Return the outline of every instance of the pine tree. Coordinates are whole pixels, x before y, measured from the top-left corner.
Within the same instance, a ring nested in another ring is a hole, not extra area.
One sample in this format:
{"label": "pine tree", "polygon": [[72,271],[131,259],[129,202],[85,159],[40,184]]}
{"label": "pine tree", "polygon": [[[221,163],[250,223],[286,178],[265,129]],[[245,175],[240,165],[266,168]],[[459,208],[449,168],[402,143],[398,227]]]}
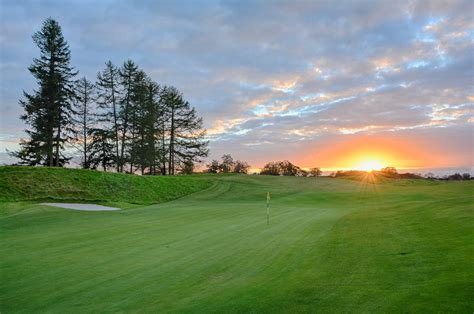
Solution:
{"label": "pine tree", "polygon": [[76,121],[77,128],[75,141],[80,143],[80,150],[82,154],[82,159],[81,166],[86,169],[90,168],[89,152],[90,148],[90,144],[88,141],[95,123],[95,114],[93,110],[94,94],[95,88],[94,84],[83,77],[76,84],[76,99],[75,103]]}
{"label": "pine tree", "polygon": [[101,110],[101,117],[102,123],[107,124],[113,131],[111,134],[113,139],[115,154],[114,160],[118,161],[116,167],[117,172],[121,171],[121,167],[119,149],[119,131],[120,127],[119,114],[120,85],[119,84],[120,78],[118,69],[114,66],[112,62],[108,61],[104,70],[98,73],[97,77],[98,101],[97,99],[98,106]]}
{"label": "pine tree", "polygon": [[159,131],[159,146],[158,151],[161,174],[166,176],[168,172],[167,168],[169,149],[169,138],[167,137],[170,126],[170,112],[169,108],[167,104],[168,100],[168,88],[164,86],[160,91],[158,107],[159,107],[159,118],[157,122],[157,128]]}
{"label": "pine tree", "polygon": [[204,139],[206,132],[203,128],[203,119],[197,116],[195,109],[191,107],[189,103],[183,99],[182,95],[175,87],[167,87],[163,93],[164,103],[168,109],[170,120],[169,132],[168,161],[168,173],[174,176],[176,168],[185,162],[192,161],[200,162],[202,157],[206,157],[209,153],[207,148],[208,142]]}
{"label": "pine tree", "polygon": [[140,166],[144,156],[144,149],[143,136],[146,132],[146,125],[143,123],[148,114],[146,103],[146,84],[148,79],[146,75],[143,71],[138,70],[133,76],[133,80],[131,86],[129,112],[129,121],[128,126],[129,132],[127,158],[130,168],[129,172],[133,174],[135,166]]}
{"label": "pine tree", "polygon": [[31,127],[26,132],[29,136],[29,140],[22,140],[20,151],[12,154],[21,159],[21,164],[36,165],[62,166],[69,160],[62,153],[65,143],[70,139],[69,135],[72,130],[72,118],[73,78],[77,74],[70,65],[70,52],[69,47],[63,36],[60,25],[53,18],[48,18],[44,22],[41,30],[33,34],[33,40],[40,50],[40,57],[33,60],[33,64],[28,68],[31,74],[36,78],[39,88],[31,94],[24,92],[24,100],[20,100],[20,104],[24,107],[25,114],[20,117]]}
{"label": "pine tree", "polygon": [[114,146],[112,136],[113,131],[98,127],[90,130],[91,137],[91,141],[89,147],[89,164],[91,168],[96,169],[100,166],[104,172],[110,167],[113,167],[116,163]]}
{"label": "pine tree", "polygon": [[147,154],[147,159],[150,165],[150,174],[156,175],[158,170],[164,161],[161,160],[162,153],[161,152],[163,145],[160,145],[160,141],[165,135],[165,130],[163,127],[163,122],[166,118],[165,111],[160,101],[161,89],[159,85],[153,81],[149,80],[146,86],[147,108],[148,115],[144,122],[147,126],[147,131],[145,136],[145,140],[147,147],[146,156]]}
{"label": "pine tree", "polygon": [[141,91],[137,91],[136,95],[140,101],[136,103],[135,117],[136,118],[133,124],[136,128],[135,134],[136,132],[135,141],[133,142],[134,152],[134,156],[138,156],[134,160],[139,167],[143,175],[147,169],[150,174],[156,174],[157,166],[159,162],[159,151],[160,147],[157,142],[161,134],[159,127],[161,126],[159,118],[160,112],[159,101],[160,89],[159,85],[146,77],[137,87]]}
{"label": "pine tree", "polygon": [[120,150],[119,163],[120,171],[123,173],[125,161],[125,154],[127,141],[131,136],[131,122],[134,112],[133,100],[134,86],[139,71],[137,66],[132,60],[127,60],[119,71],[120,81],[123,91],[119,104],[120,108],[119,114],[121,131],[120,138]]}

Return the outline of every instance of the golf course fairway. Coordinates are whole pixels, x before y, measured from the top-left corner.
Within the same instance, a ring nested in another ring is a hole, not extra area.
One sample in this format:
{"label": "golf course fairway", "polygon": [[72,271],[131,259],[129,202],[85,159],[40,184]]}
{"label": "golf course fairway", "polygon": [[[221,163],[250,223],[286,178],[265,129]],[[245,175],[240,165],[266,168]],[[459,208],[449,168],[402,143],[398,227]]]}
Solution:
{"label": "golf course fairway", "polygon": [[[98,312],[277,313],[315,312],[328,313],[445,312],[468,313],[474,312],[474,251],[473,224],[474,182],[447,182],[423,180],[387,180],[375,183],[362,181],[328,178],[279,177],[242,175],[224,176],[202,176],[202,180],[212,180],[200,190],[173,200],[152,205],[135,205],[116,212],[85,212],[39,205],[40,201],[0,202],[0,248],[1,252],[0,309],[1,313],[32,312],[78,313]],[[271,193],[269,226],[266,220],[266,193]]]}

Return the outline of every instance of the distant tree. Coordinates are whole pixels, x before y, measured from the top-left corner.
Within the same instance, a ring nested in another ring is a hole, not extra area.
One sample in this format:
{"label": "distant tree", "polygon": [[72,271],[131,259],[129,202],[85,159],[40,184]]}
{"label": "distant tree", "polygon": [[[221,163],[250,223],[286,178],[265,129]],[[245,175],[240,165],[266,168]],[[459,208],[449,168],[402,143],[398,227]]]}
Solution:
{"label": "distant tree", "polygon": [[262,175],[275,175],[273,176],[279,175],[281,174],[281,170],[278,162],[270,162],[265,165],[264,166],[260,173]]}
{"label": "distant tree", "polygon": [[114,131],[111,133],[114,145],[115,156],[114,160],[118,161],[116,167],[117,172],[121,171],[121,161],[119,151],[119,134],[120,126],[119,115],[120,87],[119,83],[120,81],[119,71],[115,65],[110,61],[105,64],[105,68],[102,72],[98,72],[96,85],[98,94],[98,98],[97,100],[98,106],[101,111],[102,123],[106,124],[108,128],[110,128]]}
{"label": "distant tree", "polygon": [[395,167],[387,167],[383,168],[379,171],[385,174],[390,174],[394,175],[398,173]]}
{"label": "distant tree", "polygon": [[320,168],[318,167],[314,167],[316,168],[311,168],[309,171],[309,175],[312,176],[317,177],[322,175],[322,172]]}
{"label": "distant tree", "polygon": [[285,176],[292,176],[303,175],[305,172],[299,167],[295,165],[288,161],[283,161],[279,163],[279,165],[281,170],[281,174]]}
{"label": "distant tree", "polygon": [[307,172],[303,170],[299,167],[286,160],[284,161],[274,162],[270,162],[266,164],[260,173],[260,174],[265,175],[272,175],[293,176],[305,176]]}
{"label": "distant tree", "polygon": [[212,173],[219,173],[221,168],[219,163],[220,162],[216,160],[212,160],[210,164],[207,165],[207,172]]}
{"label": "distant tree", "polygon": [[221,157],[222,161],[221,165],[220,166],[221,172],[225,173],[229,173],[234,172],[235,163],[231,155],[227,154],[226,154]]}
{"label": "distant tree", "polygon": [[471,177],[470,173],[463,173],[462,176],[463,180],[470,180],[471,178]]}
{"label": "distant tree", "polygon": [[334,177],[366,177],[367,173],[366,171],[358,170],[340,170],[335,173]]}
{"label": "distant tree", "polygon": [[31,74],[36,78],[39,88],[31,94],[24,92],[25,100],[19,101],[26,113],[20,118],[32,128],[26,130],[29,140],[22,140],[20,151],[11,154],[21,159],[21,164],[34,165],[62,166],[70,159],[63,156],[64,144],[69,141],[72,130],[72,100],[74,95],[73,84],[73,78],[77,74],[70,65],[70,52],[69,47],[63,36],[61,28],[56,20],[49,18],[43,22],[42,29],[33,35],[33,41],[39,48],[41,53],[39,59],[34,59],[32,65],[28,68]]}
{"label": "distant tree", "polygon": [[456,173],[448,176],[448,180],[462,180],[463,178],[463,177],[460,173]]}
{"label": "distant tree", "polygon": [[233,172],[236,173],[238,173],[247,174],[250,168],[249,164],[247,162],[238,160],[234,162],[234,168]]}
{"label": "distant tree", "polygon": [[426,173],[424,176],[426,179],[434,179],[435,177],[433,173],[431,172]]}
{"label": "distant tree", "polygon": [[95,121],[93,108],[94,96],[94,85],[84,77],[77,81],[75,86],[76,94],[76,99],[74,102],[74,110],[76,114],[76,123],[77,127],[75,141],[80,144],[80,150],[82,153],[82,160],[81,164],[83,168],[89,168],[89,144],[88,139],[91,135],[90,129],[94,127]]}
{"label": "distant tree", "polygon": [[241,160],[234,161],[233,157],[229,154],[224,154],[221,158],[222,162],[220,163],[216,160],[212,160],[212,162],[207,165],[207,172],[212,173],[244,173],[244,174],[248,173],[250,167],[248,163],[244,161],[239,161]]}
{"label": "distant tree", "polygon": [[391,176],[391,178],[409,179],[421,179],[424,177],[421,174],[417,173],[411,173],[407,172],[409,173],[402,173]]}

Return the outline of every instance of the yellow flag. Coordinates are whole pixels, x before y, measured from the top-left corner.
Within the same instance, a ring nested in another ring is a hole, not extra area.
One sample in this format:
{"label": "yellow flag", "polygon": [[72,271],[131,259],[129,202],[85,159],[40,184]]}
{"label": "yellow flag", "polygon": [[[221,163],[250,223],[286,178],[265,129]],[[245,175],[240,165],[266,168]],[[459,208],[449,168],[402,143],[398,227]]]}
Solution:
{"label": "yellow flag", "polygon": [[267,205],[266,203],[267,211],[267,227],[269,224],[269,214],[270,214],[269,210],[270,196],[270,192],[267,192]]}

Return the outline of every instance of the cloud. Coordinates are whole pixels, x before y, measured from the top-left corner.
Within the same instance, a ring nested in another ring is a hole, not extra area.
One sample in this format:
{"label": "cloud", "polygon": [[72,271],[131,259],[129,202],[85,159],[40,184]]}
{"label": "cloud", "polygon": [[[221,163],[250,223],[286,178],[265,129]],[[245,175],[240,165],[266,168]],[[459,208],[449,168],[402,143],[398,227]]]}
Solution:
{"label": "cloud", "polygon": [[[4,137],[18,137],[24,126],[18,119],[21,109],[18,104],[23,90],[31,91],[36,85],[26,68],[39,53],[30,36],[41,27],[42,20],[49,16],[58,19],[72,50],[72,64],[91,80],[109,59],[118,64],[131,57],[159,83],[178,87],[204,118],[211,143],[211,157],[215,158],[227,152],[235,153],[237,158],[250,160],[254,167],[269,159],[295,158],[306,162],[307,146],[331,145],[331,141],[342,141],[352,136],[396,136],[405,137],[423,132],[426,143],[440,148],[453,142],[464,143],[453,148],[464,163],[468,154],[463,145],[472,138],[472,109],[474,98],[473,70],[474,26],[471,13],[474,9],[473,1],[343,1],[339,3],[323,1],[204,1],[200,2],[142,1],[71,1],[1,1],[0,71],[2,82],[0,100],[2,112],[0,133]],[[442,128],[452,131],[439,136]]]}

